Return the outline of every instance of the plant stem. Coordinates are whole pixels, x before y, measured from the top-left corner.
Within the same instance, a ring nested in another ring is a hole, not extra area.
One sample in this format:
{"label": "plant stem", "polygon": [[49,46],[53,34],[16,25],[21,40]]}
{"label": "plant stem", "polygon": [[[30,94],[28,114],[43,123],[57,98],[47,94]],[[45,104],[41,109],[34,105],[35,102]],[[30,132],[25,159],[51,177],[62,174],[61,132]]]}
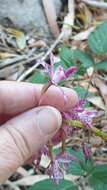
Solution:
{"label": "plant stem", "polygon": [[[84,125],[79,121],[75,120],[64,120],[64,123],[72,127],[83,129],[84,127],[86,129]],[[87,129],[92,132],[97,136],[101,137],[104,141],[107,141],[107,134],[99,129],[98,129],[95,127],[90,127],[92,128]]]}

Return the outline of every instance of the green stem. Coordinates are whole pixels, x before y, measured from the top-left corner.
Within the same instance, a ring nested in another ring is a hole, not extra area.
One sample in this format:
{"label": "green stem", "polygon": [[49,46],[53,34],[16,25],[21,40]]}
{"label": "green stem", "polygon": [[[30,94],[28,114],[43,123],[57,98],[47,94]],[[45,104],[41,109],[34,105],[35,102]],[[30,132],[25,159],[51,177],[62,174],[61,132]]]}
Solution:
{"label": "green stem", "polygon": [[[85,127],[80,121],[74,120],[64,120],[64,123],[72,127],[79,128],[80,129],[84,129]],[[97,136],[101,137],[103,140],[107,141],[107,134],[99,129],[98,129],[95,127],[90,127],[92,128],[87,129],[92,132]]]}

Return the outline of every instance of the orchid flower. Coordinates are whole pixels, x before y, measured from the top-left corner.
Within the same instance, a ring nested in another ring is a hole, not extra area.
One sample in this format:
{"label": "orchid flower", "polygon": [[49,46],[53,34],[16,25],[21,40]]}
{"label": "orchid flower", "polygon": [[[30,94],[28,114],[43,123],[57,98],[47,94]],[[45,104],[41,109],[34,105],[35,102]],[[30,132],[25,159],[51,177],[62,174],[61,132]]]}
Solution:
{"label": "orchid flower", "polygon": [[49,169],[48,167],[47,172],[52,180],[53,180],[55,184],[59,184],[59,182],[62,178],[63,180],[64,175],[63,172],[66,171],[69,166],[70,162],[77,160],[77,159],[76,157],[71,155],[67,153],[62,153],[64,154],[60,154],[56,156],[55,160],[51,163],[50,164]]}
{"label": "orchid flower", "polygon": [[60,180],[64,178],[63,172],[59,164],[58,160],[54,160],[56,161],[52,162],[47,170],[47,173],[53,181],[54,183],[58,185]]}
{"label": "orchid flower", "polygon": [[77,161],[77,158],[74,156],[66,152],[62,153],[58,155],[57,154],[57,159],[59,163],[63,168],[66,172],[68,168],[70,163],[73,161]]}
{"label": "orchid flower", "polygon": [[68,112],[63,113],[63,117],[68,120],[75,120],[79,121],[85,126],[88,128],[91,128],[92,126],[92,122],[94,117],[96,116],[97,112],[94,110],[89,111],[84,108],[85,102],[86,101],[80,100],[77,105]]}
{"label": "orchid flower", "polygon": [[77,70],[78,69],[74,66],[71,67],[66,70],[64,70],[64,69],[60,64],[55,70],[54,66],[55,66],[54,58],[52,54],[50,56],[50,65],[44,62],[42,62],[43,67],[44,67],[47,74],[49,75],[51,83],[55,85],[56,85],[62,80],[66,79],[76,72]]}

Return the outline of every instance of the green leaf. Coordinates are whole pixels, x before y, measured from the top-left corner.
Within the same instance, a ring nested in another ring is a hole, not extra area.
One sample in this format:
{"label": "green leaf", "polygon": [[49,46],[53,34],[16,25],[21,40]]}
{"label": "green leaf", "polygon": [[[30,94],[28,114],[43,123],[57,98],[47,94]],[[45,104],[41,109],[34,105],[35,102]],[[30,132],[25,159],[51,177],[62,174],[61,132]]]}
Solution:
{"label": "green leaf", "polygon": [[81,65],[86,69],[90,67],[94,67],[94,61],[90,55],[82,51],[77,49],[78,50],[74,50],[72,51],[73,55],[73,58],[75,62],[75,64],[78,60],[81,64],[80,67]]}
{"label": "green leaf", "polygon": [[49,81],[49,77],[45,74],[47,73],[44,73],[44,72],[40,70],[36,70],[36,71],[32,76],[30,79],[30,82],[33,83],[39,83],[43,84]]}
{"label": "green leaf", "polygon": [[80,98],[83,99],[84,99],[84,98],[86,95],[87,93],[88,97],[95,95],[89,92],[84,88],[80,86],[76,86],[75,88],[74,86],[74,89],[77,93]]}
{"label": "green leaf", "polygon": [[72,155],[76,157],[78,157],[76,158],[80,161],[79,162],[75,161],[71,162],[71,164],[69,166],[69,170],[68,170],[71,174],[79,176],[82,176],[88,172],[93,168],[93,163],[89,160],[86,162],[83,151],[82,150],[81,148],[79,151],[76,151],[70,148],[67,148],[67,151]]}
{"label": "green leaf", "polygon": [[44,180],[39,182],[35,184],[31,187],[30,186],[29,190],[78,190],[78,188],[75,184],[74,185],[72,181],[64,180],[63,179],[57,187],[55,184],[54,185],[50,179],[46,179],[48,180]]}
{"label": "green leaf", "polygon": [[83,51],[76,49],[78,50],[71,50],[68,48],[62,48],[60,52],[61,64],[65,67],[63,68],[67,68],[75,65],[76,67],[77,65],[78,70],[77,75],[80,74],[80,75],[85,73],[86,72],[86,68],[87,69],[90,67],[94,67],[94,61],[90,55],[86,53],[83,52]]}
{"label": "green leaf", "polygon": [[91,187],[95,190],[106,190],[107,188],[107,164],[103,165],[96,165],[92,171],[89,177],[88,178],[89,183]]}
{"label": "green leaf", "polygon": [[100,70],[107,71],[107,60],[103,60],[105,61],[102,61],[98,63],[95,64],[95,68],[96,70]]}
{"label": "green leaf", "polygon": [[[84,155],[83,150],[81,149],[77,151],[76,151],[73,149],[69,147],[67,149],[66,147],[66,152],[67,152],[72,155],[76,157],[78,161],[73,161],[69,164],[68,173],[72,174],[73,175],[80,176],[84,176],[86,174],[91,170],[92,170],[93,166],[92,160],[91,162],[90,160],[86,162]],[[54,152],[56,155],[60,153],[61,149],[60,148],[56,148],[55,147]]]}
{"label": "green leaf", "polygon": [[105,22],[103,23],[96,28],[89,36],[88,41],[89,48],[90,48],[92,52],[99,55],[99,54],[103,54],[107,53],[107,22]]}
{"label": "green leaf", "polygon": [[73,175],[80,176],[84,176],[85,172],[82,168],[78,162],[74,161],[70,164],[69,163],[68,173],[71,173]]}
{"label": "green leaf", "polygon": [[75,65],[73,61],[73,57],[72,52],[69,48],[63,47],[65,48],[62,48],[59,54],[61,61],[61,63],[64,67],[66,69],[70,67]]}

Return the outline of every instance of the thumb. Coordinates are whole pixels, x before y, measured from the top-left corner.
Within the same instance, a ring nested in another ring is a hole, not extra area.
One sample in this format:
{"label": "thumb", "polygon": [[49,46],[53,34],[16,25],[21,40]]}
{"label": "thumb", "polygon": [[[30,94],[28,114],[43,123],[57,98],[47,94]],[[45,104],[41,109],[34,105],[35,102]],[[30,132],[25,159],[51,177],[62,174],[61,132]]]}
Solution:
{"label": "thumb", "polygon": [[40,147],[44,145],[57,131],[60,128],[62,120],[61,116],[59,110],[58,112],[55,108],[48,106],[44,106],[46,107],[41,107],[35,108],[20,115],[10,120],[6,123],[0,127],[0,183],[3,183],[8,177],[12,175],[15,170],[27,160],[35,153],[40,149]]}

